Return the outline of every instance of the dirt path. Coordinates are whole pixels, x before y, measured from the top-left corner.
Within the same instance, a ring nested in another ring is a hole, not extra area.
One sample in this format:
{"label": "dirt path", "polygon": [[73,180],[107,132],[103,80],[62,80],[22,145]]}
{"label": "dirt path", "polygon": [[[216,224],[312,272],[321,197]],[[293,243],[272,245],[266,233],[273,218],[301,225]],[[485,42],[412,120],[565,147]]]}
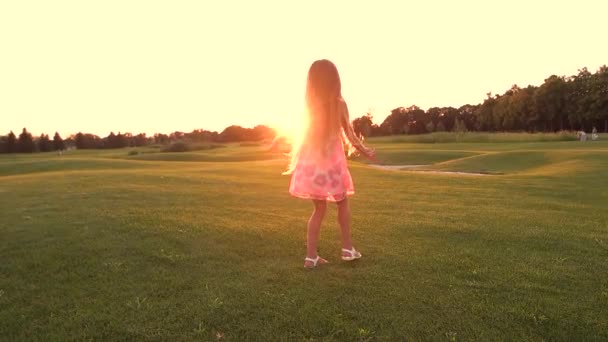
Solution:
{"label": "dirt path", "polygon": [[427,167],[431,165],[389,165],[369,164],[369,166],[377,169],[386,170],[393,170],[391,171],[400,170],[405,170],[413,172],[417,172],[435,174],[447,174],[456,175],[477,176],[487,176],[492,174],[477,172],[467,172],[451,171],[429,170],[416,170],[417,168],[422,167]]}

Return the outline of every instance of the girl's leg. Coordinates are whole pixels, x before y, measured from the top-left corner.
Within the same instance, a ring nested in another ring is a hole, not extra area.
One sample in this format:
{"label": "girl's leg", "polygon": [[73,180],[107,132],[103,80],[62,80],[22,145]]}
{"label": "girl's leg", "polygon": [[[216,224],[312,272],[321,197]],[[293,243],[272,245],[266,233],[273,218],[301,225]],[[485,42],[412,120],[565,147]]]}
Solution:
{"label": "girl's leg", "polygon": [[[342,248],[350,250],[354,247],[353,246],[351,235],[351,216],[349,204],[346,196],[343,201],[337,202],[338,212],[338,222],[340,226],[342,246]],[[350,255],[347,253],[343,252],[344,257]]]}
{"label": "girl's leg", "polygon": [[[321,223],[325,215],[327,206],[326,201],[317,200],[313,200],[314,205],[314,209],[312,214],[308,222],[307,241],[307,257],[313,259],[317,257],[317,249],[320,232]],[[326,262],[325,260],[320,260],[321,263]],[[306,264],[313,264],[307,261]]]}

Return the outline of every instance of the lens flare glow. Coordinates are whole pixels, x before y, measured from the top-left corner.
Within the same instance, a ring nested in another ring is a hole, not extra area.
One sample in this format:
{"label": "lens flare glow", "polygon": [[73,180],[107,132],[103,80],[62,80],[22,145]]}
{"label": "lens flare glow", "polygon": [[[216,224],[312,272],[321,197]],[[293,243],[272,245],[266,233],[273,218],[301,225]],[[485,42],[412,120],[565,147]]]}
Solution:
{"label": "lens flare glow", "polygon": [[277,121],[272,127],[277,133],[277,138],[281,138],[283,139],[294,148],[299,147],[303,142],[306,131],[308,127],[308,118],[303,112],[294,116],[285,118]]}

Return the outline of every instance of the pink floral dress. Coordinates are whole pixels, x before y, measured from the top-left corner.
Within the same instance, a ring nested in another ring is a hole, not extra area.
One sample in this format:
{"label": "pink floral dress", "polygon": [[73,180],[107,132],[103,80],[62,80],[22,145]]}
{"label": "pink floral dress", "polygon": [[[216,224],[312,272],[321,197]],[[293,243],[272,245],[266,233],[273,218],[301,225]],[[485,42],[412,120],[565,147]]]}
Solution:
{"label": "pink floral dress", "polygon": [[291,195],[304,199],[325,200],[333,202],[338,202],[344,200],[346,196],[354,194],[354,185],[348,167],[343,145],[340,139],[337,139],[331,152],[327,156],[314,158],[311,154],[307,152],[306,147],[302,148],[298,157],[295,169],[292,174],[289,191]]}

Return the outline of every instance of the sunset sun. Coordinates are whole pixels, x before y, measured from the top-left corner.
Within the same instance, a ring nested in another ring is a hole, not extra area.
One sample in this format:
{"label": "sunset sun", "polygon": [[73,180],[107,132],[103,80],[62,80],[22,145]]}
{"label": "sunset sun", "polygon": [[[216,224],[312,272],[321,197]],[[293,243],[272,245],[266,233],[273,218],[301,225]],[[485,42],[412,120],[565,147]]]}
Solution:
{"label": "sunset sun", "polygon": [[274,124],[271,125],[273,129],[277,132],[277,137],[283,138],[291,144],[299,144],[301,143],[307,127],[308,125],[308,121],[305,115],[301,114],[289,116],[276,120]]}

